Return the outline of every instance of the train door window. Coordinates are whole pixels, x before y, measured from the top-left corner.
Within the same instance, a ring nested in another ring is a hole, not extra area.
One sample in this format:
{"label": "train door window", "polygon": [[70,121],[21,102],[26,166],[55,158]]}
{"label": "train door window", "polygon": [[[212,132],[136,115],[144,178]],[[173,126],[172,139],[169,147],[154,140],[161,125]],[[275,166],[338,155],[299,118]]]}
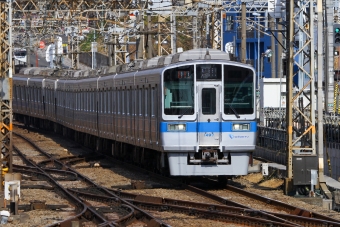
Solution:
{"label": "train door window", "polygon": [[139,107],[140,103],[139,105],[138,90],[139,92],[138,85],[135,91],[135,99],[134,97],[135,103],[135,115],[138,116],[139,112]]}
{"label": "train door window", "polygon": [[77,92],[77,97],[78,97],[77,101],[78,105],[77,110],[80,111],[81,111],[81,92],[79,89]]}
{"label": "train door window", "polygon": [[39,104],[41,101],[41,89],[38,89],[38,98],[37,96],[38,99]]}
{"label": "train door window", "polygon": [[88,101],[84,102],[85,105],[84,106],[84,110],[87,111],[88,110],[88,106],[90,102],[89,98],[89,94],[87,93],[90,91],[86,91],[85,94],[84,99],[85,97],[84,101],[86,100]]}
{"label": "train door window", "polygon": [[126,104],[125,102],[126,108],[126,115],[129,115],[130,113],[130,109],[129,107],[130,103],[130,92],[129,94],[130,90],[128,89],[126,90],[125,91],[126,95],[125,98],[126,102],[125,100]]}
{"label": "train door window", "polygon": [[108,89],[105,94],[106,95],[105,98],[106,102],[105,107],[106,105],[106,111],[107,113],[111,113],[111,106],[109,101],[110,99],[109,100],[111,90],[109,89]]}
{"label": "train door window", "polygon": [[149,95],[148,93],[149,89],[147,88],[145,88],[144,93],[144,103],[145,101],[144,107],[145,105],[144,111],[145,111],[144,115],[147,116],[148,116],[149,113],[148,112],[149,107],[148,104]]}
{"label": "train door window", "polygon": [[139,108],[138,112],[139,116],[142,116],[142,110],[143,106],[142,99],[142,89],[140,88],[138,92],[139,93],[138,96]]}
{"label": "train door window", "polygon": [[105,90],[102,90],[101,95],[101,109],[102,113],[106,113],[105,98]]}
{"label": "train door window", "polygon": [[90,108],[91,112],[97,112],[97,107],[98,109],[97,104],[97,99],[96,95],[97,97],[95,90],[92,90],[91,95],[92,96],[91,109]]}
{"label": "train door window", "polygon": [[78,98],[78,106],[77,110],[79,110],[80,112],[81,108],[81,92],[79,91],[77,92]]}
{"label": "train door window", "polygon": [[74,89],[74,94],[75,100],[73,108],[73,110],[78,110],[79,102],[78,92],[75,90]]}
{"label": "train door window", "polygon": [[119,89],[117,92],[117,114],[120,115],[121,113],[121,103],[120,99],[121,95],[121,91]]}
{"label": "train door window", "polygon": [[91,94],[92,96],[91,108],[91,112],[96,112],[98,111],[97,102],[98,97],[97,96],[97,92],[96,94],[95,90],[92,90]]}
{"label": "train door window", "polygon": [[102,95],[102,101],[103,99],[102,104],[102,109],[103,113],[106,113],[106,107],[107,109],[106,102],[106,90],[103,90]]}
{"label": "train door window", "polygon": [[56,93],[56,103],[55,101],[56,106],[59,106],[59,101],[58,103],[59,99],[59,90],[57,90]]}
{"label": "train door window", "polygon": [[93,104],[94,99],[93,101],[93,95],[91,90],[90,89],[89,95],[89,99],[90,101],[88,107],[88,111],[91,112]]}
{"label": "train door window", "polygon": [[35,87],[32,87],[32,101],[35,102],[36,102],[35,99],[35,95],[36,97],[35,92],[36,91]]}
{"label": "train door window", "polygon": [[82,90],[80,90],[80,110],[83,111],[84,109],[84,100],[83,102],[84,98],[84,91]]}
{"label": "train door window", "polygon": [[156,107],[155,103],[157,102],[156,92],[155,91],[155,87],[152,87],[151,90],[151,102],[150,100],[151,106],[151,117],[155,117],[155,105]]}
{"label": "train door window", "polygon": [[82,110],[85,111],[86,110],[86,106],[87,104],[86,103],[88,102],[85,102],[87,96],[86,95],[86,91],[84,88],[82,95]]}
{"label": "train door window", "polygon": [[111,99],[113,103],[112,104],[112,113],[115,114],[116,114],[116,90],[112,90],[112,97],[111,95],[112,99]]}
{"label": "train door window", "polygon": [[110,106],[108,100],[110,90],[108,90],[110,89],[106,90],[105,95],[105,101],[106,113],[108,113],[109,115],[110,111]]}
{"label": "train door window", "polygon": [[80,104],[82,112],[83,111],[85,111],[86,102],[84,101],[86,97],[86,90],[85,89],[80,91],[81,93],[81,100]]}
{"label": "train door window", "polygon": [[94,100],[94,105],[95,111],[100,112],[98,113],[103,113],[103,90],[98,90],[100,91],[96,93],[97,95]]}
{"label": "train door window", "polygon": [[97,105],[98,111],[99,113],[103,113],[104,112],[103,109],[103,91],[101,90],[99,90],[98,95],[98,99],[97,97],[96,103],[98,103]]}
{"label": "train door window", "polygon": [[130,96],[131,103],[131,107],[130,105],[131,109],[131,115],[134,116],[135,116],[136,104],[135,99],[136,95],[135,94],[136,90],[132,87],[130,87],[131,91],[131,98]]}
{"label": "train door window", "polygon": [[15,100],[17,96],[16,94],[17,90],[15,84],[13,87],[13,100]]}
{"label": "train door window", "polygon": [[121,99],[122,103],[122,115],[125,115],[126,113],[126,90],[122,90],[122,95]]}
{"label": "train door window", "polygon": [[201,102],[202,110],[202,114],[207,115],[212,115],[216,114],[216,89],[214,88],[203,88],[202,91],[202,104]]}
{"label": "train door window", "polygon": [[88,111],[91,112],[93,111],[91,111],[93,108],[93,102],[94,102],[93,98],[93,94],[92,90],[90,90],[89,95],[89,99],[90,101],[88,107]]}
{"label": "train door window", "polygon": [[[25,93],[22,91],[24,91],[23,87],[20,86],[19,89],[20,87],[20,93],[23,94]],[[23,95],[20,96],[21,100],[21,101],[25,100],[23,99]]]}
{"label": "train door window", "polygon": [[86,96],[87,98],[86,94],[86,90],[83,90],[82,97],[82,103],[81,101],[82,105],[82,110],[85,111],[86,109],[86,103],[88,103],[83,100],[86,100]]}
{"label": "train door window", "polygon": [[107,99],[108,101],[108,96],[109,90],[105,90],[104,97],[104,102],[105,100],[104,105],[105,109],[105,113],[109,113],[109,105]]}
{"label": "train door window", "polygon": [[81,100],[82,96],[81,98],[82,94],[81,90],[79,90],[78,93],[78,110],[81,111],[81,101],[82,99]]}

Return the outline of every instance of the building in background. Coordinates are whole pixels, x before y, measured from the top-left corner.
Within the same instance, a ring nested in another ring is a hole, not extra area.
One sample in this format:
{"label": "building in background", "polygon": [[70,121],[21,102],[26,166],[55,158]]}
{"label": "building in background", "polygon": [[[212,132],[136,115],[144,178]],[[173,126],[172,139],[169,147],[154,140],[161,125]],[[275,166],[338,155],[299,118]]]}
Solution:
{"label": "building in background", "polygon": [[[264,35],[263,29],[265,26],[265,12],[255,12],[261,15],[256,17],[262,18],[259,21],[261,25],[259,37],[258,38],[257,22],[257,18],[251,13],[247,13],[246,16],[247,18],[251,18],[251,21],[255,21],[257,23],[249,23],[249,20],[247,20],[246,36],[246,55],[247,63],[253,66],[256,70],[256,72],[260,72],[261,77],[270,78],[271,76],[271,57],[263,57],[263,67],[261,67],[261,57],[258,57],[268,49],[271,49],[271,36],[267,35]],[[224,50],[228,52],[232,51],[232,53],[235,58],[235,60],[240,61],[241,51],[241,13],[233,12],[226,12],[225,16],[223,19],[223,42]],[[259,43],[259,49],[257,48]],[[261,72],[261,68],[263,69]]]}

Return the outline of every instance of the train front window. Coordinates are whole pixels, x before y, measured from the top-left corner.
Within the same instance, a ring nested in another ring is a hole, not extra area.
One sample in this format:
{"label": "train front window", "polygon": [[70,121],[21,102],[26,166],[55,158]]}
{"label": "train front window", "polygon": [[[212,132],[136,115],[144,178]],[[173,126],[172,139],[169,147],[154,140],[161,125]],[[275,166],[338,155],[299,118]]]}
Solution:
{"label": "train front window", "polygon": [[193,115],[194,113],[195,102],[194,95],[194,68],[193,64],[188,66],[183,66],[169,69],[164,71],[163,89],[164,89],[163,93],[164,103],[164,114],[167,115],[181,115],[179,116],[188,115]]}
{"label": "train front window", "polygon": [[238,117],[239,114],[254,114],[254,75],[252,70],[247,68],[240,67],[238,66],[224,65],[224,114],[229,115],[235,115]]}
{"label": "train front window", "polygon": [[201,102],[202,110],[202,114],[207,115],[212,115],[216,114],[216,89],[214,88],[203,88],[202,91],[202,98]]}

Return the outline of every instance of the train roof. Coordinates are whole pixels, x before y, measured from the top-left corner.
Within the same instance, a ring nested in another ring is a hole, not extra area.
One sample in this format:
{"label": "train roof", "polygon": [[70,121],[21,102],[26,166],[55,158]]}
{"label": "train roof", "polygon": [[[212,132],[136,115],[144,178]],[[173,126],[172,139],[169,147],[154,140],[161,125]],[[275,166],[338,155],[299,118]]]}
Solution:
{"label": "train roof", "polygon": [[26,75],[33,76],[42,76],[47,77],[51,76],[56,77],[81,78],[88,77],[96,77],[101,75],[110,74],[122,73],[127,72],[144,70],[154,68],[159,68],[177,63],[198,60],[230,60],[228,53],[215,49],[211,49],[199,48],[165,56],[160,56],[145,60],[138,61],[134,61],[126,64],[111,66],[111,67],[106,66],[95,70],[78,70],[66,69],[60,70],[42,67],[30,67],[21,69],[19,73],[24,76]]}

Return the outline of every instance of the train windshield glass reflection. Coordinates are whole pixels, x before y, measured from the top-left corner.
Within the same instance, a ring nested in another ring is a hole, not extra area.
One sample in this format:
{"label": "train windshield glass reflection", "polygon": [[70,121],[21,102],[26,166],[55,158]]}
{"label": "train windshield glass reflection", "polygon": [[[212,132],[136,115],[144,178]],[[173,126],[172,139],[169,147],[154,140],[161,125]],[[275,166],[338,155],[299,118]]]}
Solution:
{"label": "train windshield glass reflection", "polygon": [[224,112],[226,115],[249,114],[254,114],[254,82],[253,84],[254,77],[253,70],[245,68],[236,66],[225,65],[224,68]]}
{"label": "train windshield glass reflection", "polygon": [[183,66],[175,68],[167,69],[169,70],[164,71],[164,82],[163,80],[164,90],[163,94],[164,102],[164,114],[169,115],[194,115],[194,105],[195,107],[194,98],[194,65],[189,65],[187,66]]}

